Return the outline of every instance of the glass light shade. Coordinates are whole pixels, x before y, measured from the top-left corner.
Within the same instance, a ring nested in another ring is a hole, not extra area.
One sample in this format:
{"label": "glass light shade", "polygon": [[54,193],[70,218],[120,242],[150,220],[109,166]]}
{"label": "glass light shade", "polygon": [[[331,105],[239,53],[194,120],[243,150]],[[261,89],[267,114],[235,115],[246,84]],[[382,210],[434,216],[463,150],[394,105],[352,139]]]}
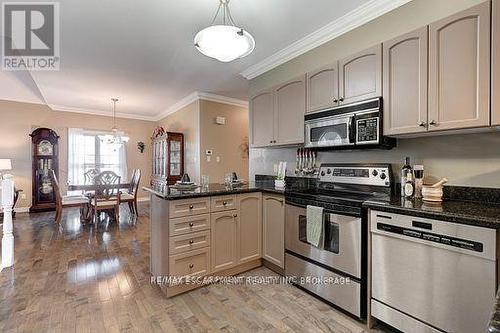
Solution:
{"label": "glass light shade", "polygon": [[194,40],[196,48],[206,56],[214,58],[222,62],[229,62],[249,55],[254,49],[255,45],[255,41],[251,34],[246,31],[234,26],[226,25],[215,25],[206,28],[197,33]]}
{"label": "glass light shade", "polygon": [[0,170],[12,170],[11,159],[0,159]]}

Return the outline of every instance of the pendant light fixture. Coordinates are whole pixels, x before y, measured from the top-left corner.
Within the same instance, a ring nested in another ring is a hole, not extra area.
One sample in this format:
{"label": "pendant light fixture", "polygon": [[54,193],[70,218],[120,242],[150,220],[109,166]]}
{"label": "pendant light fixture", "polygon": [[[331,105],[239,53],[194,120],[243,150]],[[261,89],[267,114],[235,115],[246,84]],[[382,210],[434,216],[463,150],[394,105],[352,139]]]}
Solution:
{"label": "pendant light fixture", "polygon": [[[229,0],[220,0],[219,6],[213,19],[210,26],[198,32],[194,39],[195,46],[202,54],[216,59],[222,62],[229,62],[238,58],[242,58],[250,54],[254,49],[255,45],[255,41],[251,34],[242,28],[236,26],[229,10]],[[215,24],[219,13],[222,17],[221,24]]]}
{"label": "pendant light fixture", "polygon": [[118,98],[110,98],[113,103],[113,126],[111,130],[112,134],[108,134],[100,136],[99,136],[102,142],[112,145],[118,148],[120,146],[129,141],[129,137],[122,135],[124,133],[119,131],[116,125],[116,102],[118,102]]}

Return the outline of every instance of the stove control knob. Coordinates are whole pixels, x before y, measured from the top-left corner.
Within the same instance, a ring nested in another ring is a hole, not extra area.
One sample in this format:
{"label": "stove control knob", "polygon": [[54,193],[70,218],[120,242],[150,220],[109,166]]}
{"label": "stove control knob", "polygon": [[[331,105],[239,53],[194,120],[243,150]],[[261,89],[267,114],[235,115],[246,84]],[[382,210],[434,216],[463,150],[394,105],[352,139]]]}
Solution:
{"label": "stove control knob", "polygon": [[382,180],[386,179],[386,174],[384,173],[383,172],[380,176],[380,177]]}
{"label": "stove control knob", "polygon": [[327,169],[327,174],[331,174],[332,173],[331,169]]}
{"label": "stove control knob", "polygon": [[375,178],[378,174],[378,171],[377,170],[373,170],[372,173],[372,174]]}
{"label": "stove control knob", "polygon": [[321,171],[321,176],[325,176],[325,172],[323,171]]}

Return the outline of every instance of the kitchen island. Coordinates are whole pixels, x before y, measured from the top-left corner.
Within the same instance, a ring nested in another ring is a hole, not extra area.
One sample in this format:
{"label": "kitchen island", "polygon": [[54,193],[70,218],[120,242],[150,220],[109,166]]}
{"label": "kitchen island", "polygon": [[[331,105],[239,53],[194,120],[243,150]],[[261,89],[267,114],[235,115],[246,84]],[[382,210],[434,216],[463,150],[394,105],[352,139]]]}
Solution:
{"label": "kitchen island", "polygon": [[166,187],[162,189],[142,188],[151,195],[150,214],[150,231],[151,237],[150,262],[152,282],[158,284],[168,297],[199,287],[218,278],[242,273],[262,265],[262,258],[279,268],[283,268],[284,244],[284,190],[275,189],[272,182],[253,182],[239,186],[228,186],[221,184],[212,184],[192,190],[179,190],[172,187]]}

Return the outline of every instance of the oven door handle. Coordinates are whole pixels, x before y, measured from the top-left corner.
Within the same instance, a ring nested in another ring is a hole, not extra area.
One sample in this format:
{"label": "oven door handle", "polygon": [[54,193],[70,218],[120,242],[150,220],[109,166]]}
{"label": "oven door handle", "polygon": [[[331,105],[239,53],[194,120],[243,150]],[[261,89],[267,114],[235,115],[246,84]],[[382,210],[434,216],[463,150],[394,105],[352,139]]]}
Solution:
{"label": "oven door handle", "polygon": [[349,122],[349,143],[354,144],[356,143],[356,116],[354,115],[350,117]]}

